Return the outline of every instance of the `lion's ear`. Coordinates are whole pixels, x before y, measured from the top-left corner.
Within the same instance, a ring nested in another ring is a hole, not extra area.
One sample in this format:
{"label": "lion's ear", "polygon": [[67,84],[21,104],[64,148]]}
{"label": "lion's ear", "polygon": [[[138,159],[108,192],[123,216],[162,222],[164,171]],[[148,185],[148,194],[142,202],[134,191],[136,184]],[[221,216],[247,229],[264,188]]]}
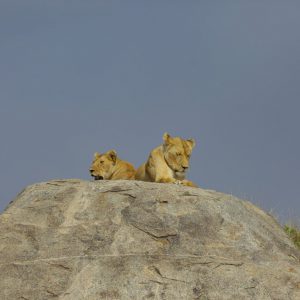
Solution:
{"label": "lion's ear", "polygon": [[101,154],[97,152],[94,153],[94,158],[96,159],[101,156]]}
{"label": "lion's ear", "polygon": [[195,140],[193,139],[189,139],[185,141],[187,142],[187,143],[191,148],[192,149],[193,149],[195,145]]}
{"label": "lion's ear", "polygon": [[117,156],[117,154],[115,150],[111,150],[107,152],[107,155],[110,157],[113,162],[116,162]]}
{"label": "lion's ear", "polygon": [[163,136],[163,139],[166,144],[168,144],[170,141],[171,136],[166,132],[165,132]]}

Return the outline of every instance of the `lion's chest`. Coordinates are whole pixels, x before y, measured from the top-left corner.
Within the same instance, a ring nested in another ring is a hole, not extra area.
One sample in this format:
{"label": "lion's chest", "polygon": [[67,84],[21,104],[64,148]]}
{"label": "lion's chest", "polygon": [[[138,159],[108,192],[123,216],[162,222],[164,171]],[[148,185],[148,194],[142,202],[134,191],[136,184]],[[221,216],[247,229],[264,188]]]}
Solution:
{"label": "lion's chest", "polygon": [[163,173],[164,177],[169,178],[173,178],[177,179],[176,173],[169,167],[165,161],[163,161],[163,163],[161,165],[161,173]]}

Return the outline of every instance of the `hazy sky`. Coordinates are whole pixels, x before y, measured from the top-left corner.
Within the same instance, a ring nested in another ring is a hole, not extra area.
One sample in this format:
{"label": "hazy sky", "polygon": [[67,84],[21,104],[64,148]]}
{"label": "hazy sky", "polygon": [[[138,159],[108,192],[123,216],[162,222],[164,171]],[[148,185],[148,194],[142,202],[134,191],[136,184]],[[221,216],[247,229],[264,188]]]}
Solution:
{"label": "hazy sky", "polygon": [[300,212],[299,188],[300,184],[300,137],[300,1],[284,0],[194,1],[156,0],[116,1],[0,0],[0,183],[0,210],[28,184],[59,178],[80,178],[90,180],[88,170],[94,152],[116,149],[120,157],[131,162],[137,167],[146,159],[150,150],[161,143],[163,133],[167,131],[172,135],[195,139],[197,143],[193,153],[188,178],[196,182],[202,187],[229,193],[247,199],[278,216],[284,222],[290,219],[299,220]]}

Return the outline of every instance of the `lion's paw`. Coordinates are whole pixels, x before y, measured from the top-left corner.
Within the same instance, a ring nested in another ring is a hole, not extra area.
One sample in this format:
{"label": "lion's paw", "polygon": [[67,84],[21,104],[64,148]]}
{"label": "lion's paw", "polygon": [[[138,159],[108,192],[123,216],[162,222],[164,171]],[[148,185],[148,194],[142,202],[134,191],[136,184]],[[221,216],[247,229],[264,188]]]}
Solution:
{"label": "lion's paw", "polygon": [[180,180],[176,180],[172,183],[179,185],[182,185],[184,183]]}

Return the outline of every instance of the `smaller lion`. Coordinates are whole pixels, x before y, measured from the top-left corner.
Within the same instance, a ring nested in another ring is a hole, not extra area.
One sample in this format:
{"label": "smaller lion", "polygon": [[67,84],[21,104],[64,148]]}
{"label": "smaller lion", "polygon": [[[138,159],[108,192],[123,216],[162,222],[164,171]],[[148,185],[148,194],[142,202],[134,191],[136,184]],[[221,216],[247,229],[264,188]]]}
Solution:
{"label": "smaller lion", "polygon": [[96,180],[119,180],[123,179],[128,180],[134,180],[136,171],[133,165],[128,162],[122,160],[118,158],[115,150],[110,150],[103,154],[99,154],[97,151],[94,155],[94,159],[89,170],[92,177]]}
{"label": "smaller lion", "polygon": [[186,172],[189,167],[189,160],[193,149],[195,145],[195,140],[193,139],[184,140],[179,137],[171,137],[167,132],[163,136],[164,144],[159,146],[151,151],[148,160],[137,169],[135,179],[145,181],[167,183],[182,184],[188,186],[197,187],[197,185],[190,181],[185,179]]}

